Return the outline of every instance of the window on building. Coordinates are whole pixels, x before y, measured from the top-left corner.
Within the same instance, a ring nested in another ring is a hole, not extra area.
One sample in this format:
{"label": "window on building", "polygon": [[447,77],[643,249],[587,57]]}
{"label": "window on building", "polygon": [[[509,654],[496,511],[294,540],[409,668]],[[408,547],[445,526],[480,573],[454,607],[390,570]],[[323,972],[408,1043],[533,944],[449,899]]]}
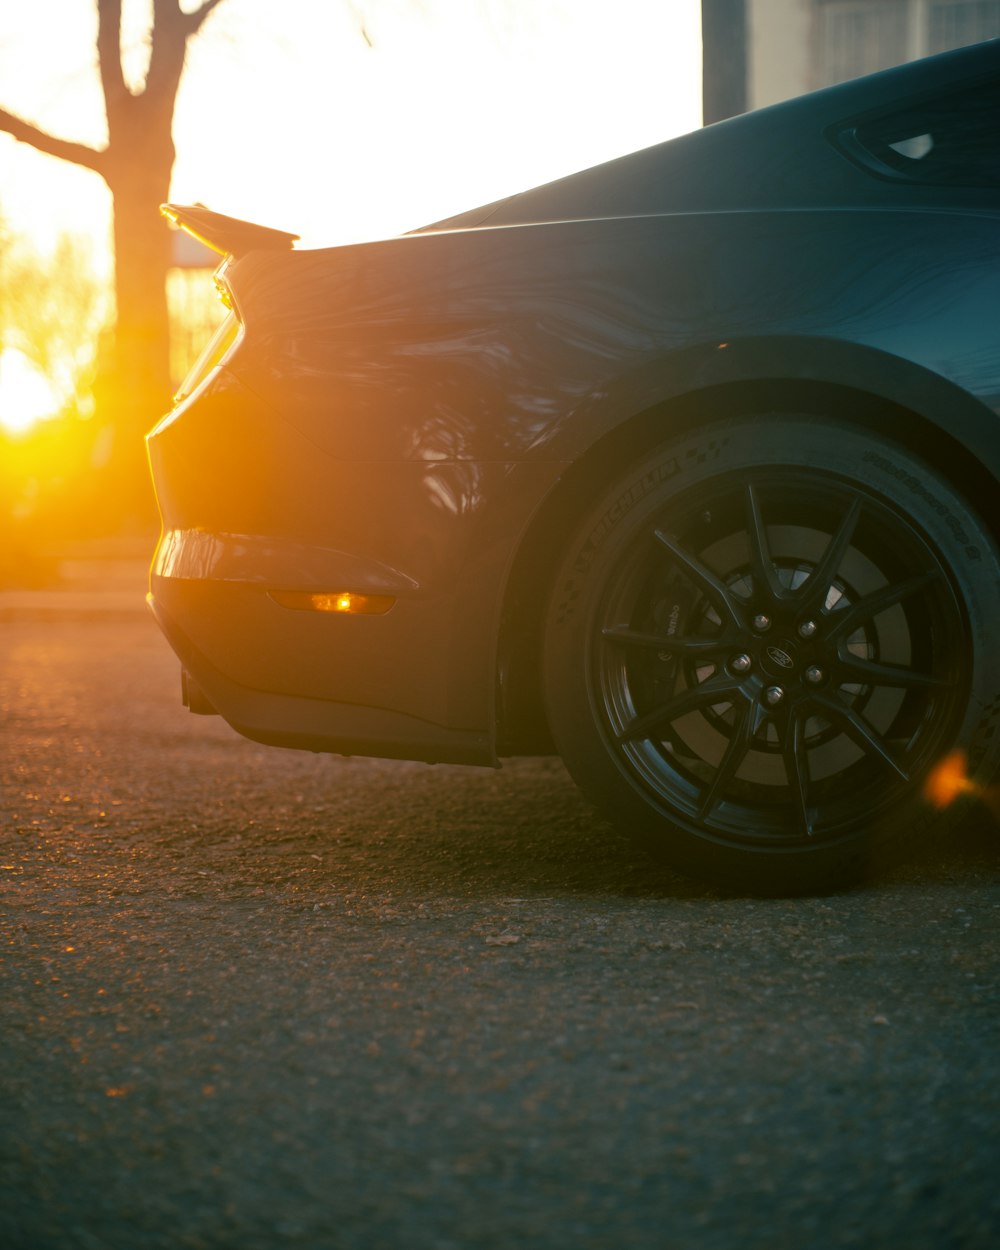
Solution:
{"label": "window on building", "polygon": [[819,56],[817,69],[819,86],[827,86],[893,66],[906,58],[909,11],[909,0],[886,0],[874,4],[867,0],[826,0],[820,5],[818,34]]}
{"label": "window on building", "polygon": [[1000,36],[1000,0],[815,0],[816,86],[828,86],[928,55],[983,41]]}
{"label": "window on building", "polygon": [[1000,0],[933,0],[929,5],[926,52],[930,54],[985,41],[1000,36]]}

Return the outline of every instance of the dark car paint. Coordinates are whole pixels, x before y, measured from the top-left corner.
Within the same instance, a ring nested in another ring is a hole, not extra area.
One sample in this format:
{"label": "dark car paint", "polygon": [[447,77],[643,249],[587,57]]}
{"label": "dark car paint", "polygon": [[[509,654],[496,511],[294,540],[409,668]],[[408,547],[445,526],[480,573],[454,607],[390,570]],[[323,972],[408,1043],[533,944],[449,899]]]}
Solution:
{"label": "dark car paint", "polygon": [[[533,635],[558,541],[601,475],[680,424],[761,404],[828,406],[848,421],[879,425],[950,465],[982,509],[992,508],[1000,472],[1000,344],[995,326],[1000,294],[998,191],[894,183],[871,175],[837,145],[856,119],[948,80],[965,83],[997,70],[998,48],[989,44],[740,118],[396,240],[313,252],[251,252],[230,263],[226,278],[246,327],[244,342],[218,377],[155,430],[149,444],[165,530],[152,575],[153,607],[187,668],[226,718],[249,737],[318,749],[485,763],[537,741]],[[286,610],[268,597],[267,590],[361,590],[399,597],[385,617],[343,618]],[[490,228],[441,231],[484,220]]]}
{"label": "dark car paint", "polygon": [[[233,371],[319,447],[338,459],[448,461],[547,458],[573,461],[611,426],[678,394],[768,373],[877,388],[882,398],[899,404],[914,397],[909,366],[951,381],[923,415],[970,444],[979,441],[990,418],[962,397],[965,391],[994,413],[1000,403],[1000,354],[991,322],[1000,301],[998,214],[878,210],[800,211],[681,215],[560,223],[410,238],[328,252],[253,256],[231,268],[230,282],[248,325],[246,346]],[[1000,470],[1000,448],[986,447],[992,473]]]}

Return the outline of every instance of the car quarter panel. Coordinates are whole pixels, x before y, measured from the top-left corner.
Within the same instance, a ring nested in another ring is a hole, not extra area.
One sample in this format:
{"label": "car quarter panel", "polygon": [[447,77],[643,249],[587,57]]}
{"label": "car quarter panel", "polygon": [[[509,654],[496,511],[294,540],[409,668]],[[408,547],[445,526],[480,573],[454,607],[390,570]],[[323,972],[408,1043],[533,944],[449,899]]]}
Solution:
{"label": "car quarter panel", "polygon": [[[187,660],[243,692],[241,707],[273,708],[289,697],[310,700],[311,723],[322,724],[326,704],[330,731],[310,730],[309,741],[330,750],[373,749],[342,737],[343,706],[374,709],[446,731],[431,747],[411,746],[415,758],[492,758],[497,644],[506,577],[523,535],[564,471],[618,426],[666,401],[742,379],[770,377],[837,381],[911,409],[963,444],[1000,480],[995,423],[1000,404],[1000,348],[994,326],[1000,294],[997,214],[869,210],[843,212],[734,212],[559,223],[417,236],[325,252],[250,255],[232,264],[228,278],[245,328],[244,344],[207,389],[161,424],[149,441],[165,528],[152,579],[155,601],[189,643]],[[356,619],[289,611],[268,598],[268,589],[382,591],[398,598],[385,618]],[[238,727],[265,740],[287,740],[277,723],[248,724]],[[405,733],[396,735],[393,754],[406,754]]]}
{"label": "car quarter panel", "polygon": [[[985,437],[987,414],[1000,408],[1000,340],[993,329],[1000,298],[1000,215],[983,212],[858,210],[846,212],[747,212],[576,222],[412,237],[332,252],[246,259],[233,270],[234,291],[247,321],[247,347],[235,365],[240,377],[310,440],[333,456],[349,460],[510,461],[575,458],[613,424],[644,408],[693,389],[772,369],[780,376],[836,378],[917,410],[969,447],[1000,475],[996,440]],[[922,377],[928,373],[947,379],[956,391],[926,396]],[[958,404],[958,391],[978,402]]]}
{"label": "car quarter panel", "polygon": [[[321,452],[225,371],[193,402],[150,435],[149,448],[164,526],[150,578],[154,601],[186,641],[188,666],[205,686],[218,680],[260,692],[378,708],[483,737],[490,714],[494,674],[488,644],[491,599],[483,582],[496,579],[479,553],[495,542],[478,516],[479,496],[499,494],[510,467],[507,463],[349,462]],[[385,616],[364,618],[291,610],[274,601],[271,590],[381,594],[397,600]],[[542,462],[519,486],[523,498],[544,494],[557,467]]]}

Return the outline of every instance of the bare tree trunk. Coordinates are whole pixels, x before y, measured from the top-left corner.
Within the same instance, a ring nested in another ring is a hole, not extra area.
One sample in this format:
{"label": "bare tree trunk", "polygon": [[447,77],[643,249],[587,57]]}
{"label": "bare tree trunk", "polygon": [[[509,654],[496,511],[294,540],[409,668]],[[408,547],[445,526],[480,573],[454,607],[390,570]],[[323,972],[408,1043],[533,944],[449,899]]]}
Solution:
{"label": "bare tree trunk", "polygon": [[115,350],[111,368],[99,382],[99,401],[115,427],[121,502],[127,515],[149,514],[152,507],[145,462],[143,437],[169,403],[169,324],[166,283],[170,260],[170,238],[157,209],[168,197],[175,152],[172,136],[172,119],[188,41],[222,0],[205,0],[191,12],[184,12],[178,0],[154,0],[149,66],[144,87],[134,93],[127,85],[122,71],[120,37],[122,0],[96,0],[98,19],[97,52],[109,134],[108,145],[102,150],[56,138],[13,114],[0,109],[0,129],[42,151],[96,171],[106,180],[113,197],[116,313]]}
{"label": "bare tree trunk", "polygon": [[151,520],[154,514],[146,466],[144,436],[166,410],[170,398],[169,351],[170,331],[166,281],[170,258],[170,237],[157,208],[169,195],[169,167],[154,183],[147,170],[125,170],[108,178],[113,194],[114,285],[116,306],[114,347],[107,374],[100,381],[104,414],[114,428],[119,502],[123,514],[139,520]]}
{"label": "bare tree trunk", "polygon": [[175,150],[172,137],[173,110],[183,68],[187,41],[198,25],[178,8],[177,0],[154,0],[150,60],[144,89],[136,95],[127,88],[121,68],[120,41],[121,0],[99,0],[98,52],[109,133],[102,172],[113,195],[116,311],[115,372],[120,405],[117,415],[124,433],[140,438],[163,410],[169,399],[169,321],[166,286],[171,241],[159,214],[159,205],[168,199]]}
{"label": "bare tree trunk", "polygon": [[[147,396],[152,408],[141,420],[155,419],[170,396],[169,355],[169,323],[166,290],[166,277],[169,265],[170,239],[159,214],[145,195],[119,190],[114,197],[115,294],[117,311],[116,344],[116,367],[126,396]],[[161,194],[165,200],[168,192],[165,187]]]}

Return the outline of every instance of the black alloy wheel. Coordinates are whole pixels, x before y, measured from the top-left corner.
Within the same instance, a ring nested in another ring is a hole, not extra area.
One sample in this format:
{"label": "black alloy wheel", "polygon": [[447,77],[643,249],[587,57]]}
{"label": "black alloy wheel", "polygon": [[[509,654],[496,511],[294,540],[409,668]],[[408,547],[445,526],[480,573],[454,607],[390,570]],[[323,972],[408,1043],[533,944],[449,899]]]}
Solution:
{"label": "black alloy wheel", "polygon": [[835,885],[890,841],[911,839],[937,815],[924,793],[929,774],[951,751],[975,747],[977,707],[997,695],[997,673],[984,636],[997,599],[996,552],[968,508],[907,453],[858,432],[816,421],[773,418],[727,426],[663,449],[616,487],[586,524],[561,573],[550,613],[546,661],[549,712],[557,742],[576,779],[612,816],[677,867],[732,885],[784,892]]}

